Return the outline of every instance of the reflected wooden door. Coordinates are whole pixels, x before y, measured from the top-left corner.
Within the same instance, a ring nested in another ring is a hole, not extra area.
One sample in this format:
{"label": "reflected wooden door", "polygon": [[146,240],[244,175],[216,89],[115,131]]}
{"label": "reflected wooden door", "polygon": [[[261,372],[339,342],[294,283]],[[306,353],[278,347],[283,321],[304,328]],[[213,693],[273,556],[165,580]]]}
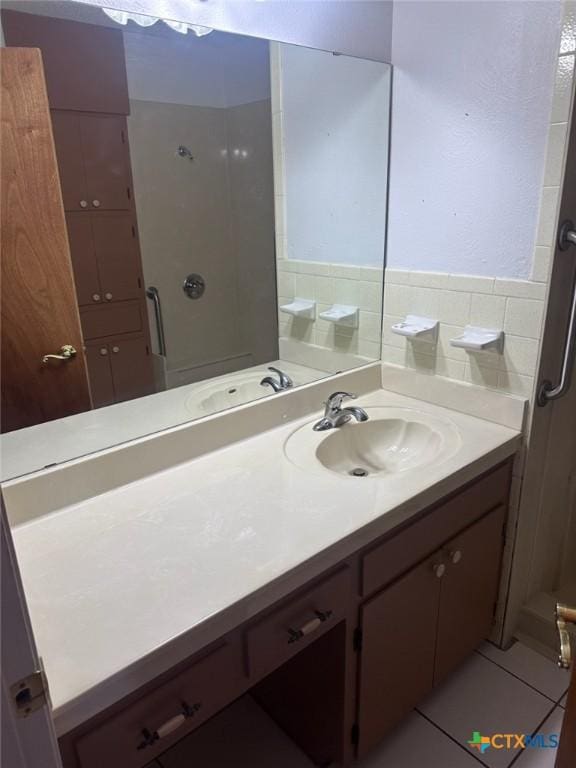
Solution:
{"label": "reflected wooden door", "polygon": [[576,764],[576,666],[573,665],[571,683],[568,694],[563,723],[560,739],[560,743],[555,764],[556,768],[573,768]]}
{"label": "reflected wooden door", "polygon": [[[1,269],[1,319],[2,431],[9,431],[91,409],[90,392],[68,243],[47,97],[40,52],[34,49],[5,48],[0,50],[2,88],[1,157],[2,174],[1,229],[2,260]],[[44,355],[58,353],[63,345],[70,345],[77,351],[74,356],[61,360],[55,359],[43,364]]]}

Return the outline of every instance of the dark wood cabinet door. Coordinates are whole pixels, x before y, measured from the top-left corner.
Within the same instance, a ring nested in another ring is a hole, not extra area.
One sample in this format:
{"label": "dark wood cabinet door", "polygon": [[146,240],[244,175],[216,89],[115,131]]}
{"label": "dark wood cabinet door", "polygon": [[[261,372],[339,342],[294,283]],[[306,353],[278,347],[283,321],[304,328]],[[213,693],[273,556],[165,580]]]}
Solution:
{"label": "dark wood cabinet door", "polygon": [[362,607],[362,643],[359,692],[359,756],[363,756],[381,740],[433,687],[436,632],[441,579],[437,578],[434,568],[436,560],[430,559],[413,569]]}
{"label": "dark wood cabinet door", "polygon": [[66,216],[68,235],[74,274],[78,304],[82,306],[99,303],[103,300],[92,230],[91,217],[84,213],[68,212]]}
{"label": "dark wood cabinet door", "polygon": [[109,345],[101,343],[86,344],[86,354],[93,405],[97,408],[113,404],[115,402],[115,398]]}
{"label": "dark wood cabinet door", "polygon": [[88,203],[88,210],[129,210],[131,206],[127,160],[125,118],[105,115],[85,114],[80,117],[82,145],[82,154],[86,179]]}
{"label": "dark wood cabinet door", "polygon": [[106,302],[140,298],[142,292],[140,281],[140,261],[137,247],[135,227],[131,213],[104,212],[104,213],[90,213],[95,252],[102,291],[102,300]]}
{"label": "dark wood cabinet door", "polygon": [[444,549],[445,575],[441,582],[441,595],[439,613],[435,675],[435,684],[441,681],[476,648],[491,630],[498,588],[503,542],[503,529],[506,511],[505,507],[500,506],[448,543]]}
{"label": "dark wood cabinet door", "polygon": [[80,116],[76,113],[52,110],[51,116],[64,208],[67,211],[81,211],[88,209],[88,196],[83,156],[80,121]]}
{"label": "dark wood cabinet door", "polygon": [[111,364],[116,402],[127,400],[154,393],[152,363],[148,345],[144,337],[130,339],[122,338],[109,342]]}
{"label": "dark wood cabinet door", "polygon": [[8,10],[2,10],[2,23],[7,45],[17,47],[40,48],[42,55],[50,107],[54,109],[129,114],[129,100],[122,30],[91,24]]}

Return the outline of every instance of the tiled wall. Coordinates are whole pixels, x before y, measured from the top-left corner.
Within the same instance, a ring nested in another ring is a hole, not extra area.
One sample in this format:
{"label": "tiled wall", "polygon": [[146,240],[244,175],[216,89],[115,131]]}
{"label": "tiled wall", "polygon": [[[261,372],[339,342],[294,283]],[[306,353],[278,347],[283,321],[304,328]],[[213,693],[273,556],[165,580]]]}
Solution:
{"label": "tiled wall", "polygon": [[[534,384],[546,286],[536,282],[427,272],[387,270],[385,281],[382,357],[384,361],[431,373],[529,397]],[[462,334],[466,325],[505,330],[504,354],[486,351],[473,353],[451,346],[450,340]],[[437,319],[440,324],[437,345],[405,338],[392,333],[391,326],[404,319],[407,314],[418,314]]]}
{"label": "tiled wall", "polygon": [[[533,395],[545,305],[547,286],[554,240],[570,111],[576,46],[576,15],[575,4],[567,2],[555,79],[554,96],[550,120],[547,153],[543,177],[541,206],[530,280],[514,280],[432,272],[386,270],[385,283],[382,359],[387,362],[454,379],[470,382],[483,387],[528,397]],[[450,339],[461,334],[466,324],[505,330],[504,355],[487,352],[472,353],[450,346]],[[389,328],[407,314],[430,316],[440,321],[439,341],[436,347],[420,342],[414,342],[393,334]]]}
{"label": "tiled wall", "polygon": [[324,356],[328,361],[332,360],[334,370],[378,359],[380,355],[380,337],[382,302],[382,269],[283,259],[278,259],[278,280],[279,307],[299,298],[315,301],[317,315],[336,303],[359,306],[359,327],[354,329],[320,319],[310,320],[294,318],[279,310],[279,326],[281,357],[283,341],[290,343],[285,346],[294,351],[296,341],[304,356],[293,362],[306,363],[306,353],[319,353],[318,347],[335,354]]}

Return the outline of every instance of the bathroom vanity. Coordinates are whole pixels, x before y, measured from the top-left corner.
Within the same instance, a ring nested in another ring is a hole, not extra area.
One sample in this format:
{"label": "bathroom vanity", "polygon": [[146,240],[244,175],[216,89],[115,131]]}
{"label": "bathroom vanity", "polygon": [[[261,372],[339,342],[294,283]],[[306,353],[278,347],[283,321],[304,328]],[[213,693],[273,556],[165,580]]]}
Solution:
{"label": "bathroom vanity", "polygon": [[[497,599],[514,452],[520,444],[518,431],[380,389],[357,400],[371,418],[322,433],[312,431],[317,412],[139,480],[16,525],[13,531],[32,618],[50,682],[57,730],[65,768],[141,768],[248,690],[317,764],[348,763],[365,754],[490,634]],[[351,476],[333,451],[319,451],[319,444],[338,437],[353,464],[387,450],[362,429],[377,424],[378,441],[389,432],[403,459],[388,451],[392,465],[363,477]],[[4,488],[9,502],[17,499],[25,481]],[[70,494],[74,494],[81,462],[68,471]],[[92,467],[92,476],[104,476],[103,468]],[[45,488],[60,485],[54,474]],[[128,456],[111,458],[119,467]]]}

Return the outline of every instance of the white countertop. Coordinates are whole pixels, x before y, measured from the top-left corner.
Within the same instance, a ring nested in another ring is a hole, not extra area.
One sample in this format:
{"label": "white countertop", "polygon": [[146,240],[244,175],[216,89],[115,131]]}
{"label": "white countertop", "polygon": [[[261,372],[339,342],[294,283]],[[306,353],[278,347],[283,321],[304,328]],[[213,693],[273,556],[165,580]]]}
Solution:
{"label": "white countertop", "polygon": [[284,441],[304,424],[318,420],[309,416],[13,528],[14,539],[37,644],[47,670],[58,734],[64,733],[256,613],[459,486],[512,455],[519,447],[520,433],[506,427],[382,390],[359,398],[356,405],[412,408],[453,422],[463,440],[458,450],[444,461],[381,481],[376,478],[352,478],[328,472],[309,472],[294,465],[284,456]]}

